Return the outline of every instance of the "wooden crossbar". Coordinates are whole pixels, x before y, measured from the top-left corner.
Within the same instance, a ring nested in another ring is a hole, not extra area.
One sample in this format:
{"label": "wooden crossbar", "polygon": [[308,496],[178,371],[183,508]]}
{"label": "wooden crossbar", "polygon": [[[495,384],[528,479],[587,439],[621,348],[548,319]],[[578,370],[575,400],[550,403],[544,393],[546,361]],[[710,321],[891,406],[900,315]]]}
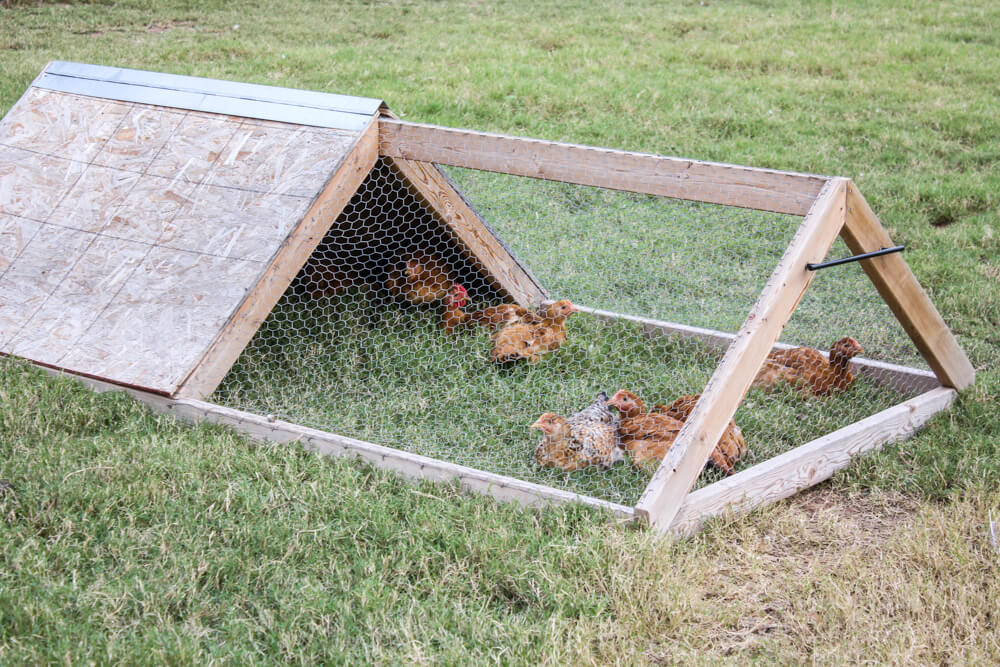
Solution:
{"label": "wooden crossbar", "polygon": [[804,216],[827,181],[827,177],[654,155],[404,122],[383,117],[380,121],[380,153],[386,156],[626,191]]}

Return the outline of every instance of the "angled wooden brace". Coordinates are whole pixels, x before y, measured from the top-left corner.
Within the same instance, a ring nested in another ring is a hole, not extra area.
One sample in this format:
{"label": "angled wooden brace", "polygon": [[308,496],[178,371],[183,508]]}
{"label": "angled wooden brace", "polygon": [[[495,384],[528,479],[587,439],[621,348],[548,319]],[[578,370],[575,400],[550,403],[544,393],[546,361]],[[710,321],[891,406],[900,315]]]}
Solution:
{"label": "angled wooden brace", "polygon": [[704,390],[700,399],[636,506],[637,516],[645,519],[658,532],[667,531],[715,446],[813,277],[814,273],[805,268],[806,263],[822,261],[845,222],[848,179],[834,178],[827,182],[803,221],[748,317]]}
{"label": "angled wooden brace", "polygon": [[[975,380],[975,370],[964,352],[921,286],[901,255],[893,254],[861,261],[862,267],[874,284],[880,294],[904,328],[942,385],[960,390],[970,385]],[[893,245],[889,235],[853,182],[848,182],[846,219],[841,235],[852,252],[860,254]]]}

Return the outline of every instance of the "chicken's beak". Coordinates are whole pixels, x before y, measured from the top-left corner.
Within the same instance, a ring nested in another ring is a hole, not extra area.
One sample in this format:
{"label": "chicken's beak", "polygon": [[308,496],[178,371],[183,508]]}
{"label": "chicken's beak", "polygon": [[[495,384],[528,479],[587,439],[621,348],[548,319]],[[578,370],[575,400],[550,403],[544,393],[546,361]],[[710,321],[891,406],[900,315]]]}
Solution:
{"label": "chicken's beak", "polygon": [[529,428],[536,428],[542,430],[544,430],[541,417],[529,426]]}

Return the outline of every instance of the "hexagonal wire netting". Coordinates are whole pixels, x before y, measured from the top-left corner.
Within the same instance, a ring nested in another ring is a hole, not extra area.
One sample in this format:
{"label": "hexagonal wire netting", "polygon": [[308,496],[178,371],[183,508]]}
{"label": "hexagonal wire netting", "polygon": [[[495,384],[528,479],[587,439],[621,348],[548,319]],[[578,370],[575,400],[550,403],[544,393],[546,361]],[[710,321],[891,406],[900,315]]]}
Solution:
{"label": "hexagonal wire netting", "polygon": [[[211,399],[222,404],[440,459],[625,504],[635,504],[655,466],[619,463],[606,470],[592,465],[574,473],[537,465],[532,454],[541,434],[529,427],[543,411],[569,415],[587,406],[599,391],[631,390],[651,406],[701,392],[725,350],[697,339],[659,333],[637,321],[603,319],[585,311],[566,319],[566,342],[538,359],[499,363],[490,357],[495,341],[482,326],[444,331],[442,317],[452,284],[462,284],[468,296],[465,313],[509,300],[474,257],[386,159],[380,160]],[[578,306],[733,333],[743,323],[802,218],[461,169],[448,169],[451,178],[552,299],[569,299]],[[748,451],[735,467],[738,471],[916,395],[918,387],[858,376],[845,391],[816,391],[818,379],[839,372],[825,361],[816,367],[788,358],[771,361],[772,372],[748,393],[735,417]],[[827,350],[839,337],[852,336],[865,348],[864,357],[924,368],[920,356],[856,263],[819,272],[785,330],[782,341]],[[698,484],[717,480],[723,473],[709,465]],[[406,277],[411,262],[423,265],[419,277]],[[839,240],[830,257],[850,255]]]}

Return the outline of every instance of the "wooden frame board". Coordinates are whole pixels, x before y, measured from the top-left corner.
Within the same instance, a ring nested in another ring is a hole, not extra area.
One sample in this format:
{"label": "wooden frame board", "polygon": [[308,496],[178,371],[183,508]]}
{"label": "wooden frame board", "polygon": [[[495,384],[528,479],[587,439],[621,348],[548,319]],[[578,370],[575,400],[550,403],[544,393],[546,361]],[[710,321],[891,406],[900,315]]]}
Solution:
{"label": "wooden frame board", "polygon": [[933,416],[950,407],[957,394],[954,389],[939,387],[890,408],[688,494],[669,527],[669,532],[680,537],[696,533],[708,519],[728,513],[740,513],[787,497],[821,482],[847,466],[855,457],[912,435]]}
{"label": "wooden frame board", "polygon": [[272,444],[301,444],[306,451],[312,451],[325,456],[342,456],[359,458],[379,468],[391,470],[409,479],[456,483],[471,491],[488,495],[502,502],[516,502],[526,506],[543,506],[550,503],[579,503],[609,512],[619,519],[634,520],[634,508],[623,505],[509,477],[406,452],[399,450],[191,398],[172,398],[135,388],[128,388],[98,379],[81,376],[56,369],[35,365],[52,375],[71,377],[97,392],[122,391],[151,408],[154,412],[171,415],[189,422],[205,421],[230,427],[257,442]]}
{"label": "wooden frame board", "polygon": [[490,278],[517,303],[527,307],[536,305],[548,297],[545,291],[492,232],[476,211],[465,200],[436,165],[396,157],[391,159],[392,164],[428,207],[433,210],[462,243],[467,251],[481,264]]}
{"label": "wooden frame board", "polygon": [[846,179],[832,179],[824,188],[810,212],[803,221],[747,319],[702,393],[699,401],[636,506],[637,513],[657,529],[664,530],[670,525],[684,497],[690,490],[739,405],[757,373],[815,274],[805,269],[805,263],[822,261],[840,230],[844,218],[846,202]]}

